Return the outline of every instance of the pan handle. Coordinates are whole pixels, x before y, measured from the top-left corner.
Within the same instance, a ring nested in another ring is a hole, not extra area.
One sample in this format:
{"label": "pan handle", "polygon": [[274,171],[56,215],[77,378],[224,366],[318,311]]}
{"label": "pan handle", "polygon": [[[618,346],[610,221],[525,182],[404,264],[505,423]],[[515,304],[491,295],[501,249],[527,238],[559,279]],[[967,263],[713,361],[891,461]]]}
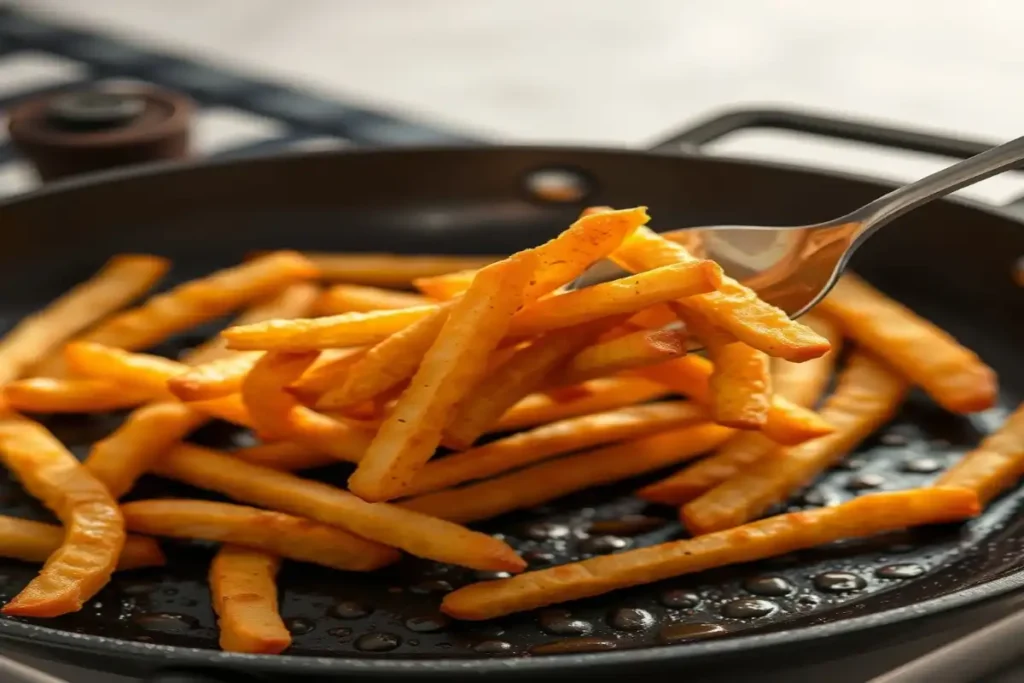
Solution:
{"label": "pan handle", "polygon": [[927,154],[957,158],[968,158],[991,148],[992,144],[970,139],[909,130],[887,125],[794,110],[780,109],[738,109],[726,111],[706,119],[682,131],[663,138],[650,147],[655,151],[679,151],[698,152],[702,146],[735,132],[748,129],[772,129],[799,132]]}

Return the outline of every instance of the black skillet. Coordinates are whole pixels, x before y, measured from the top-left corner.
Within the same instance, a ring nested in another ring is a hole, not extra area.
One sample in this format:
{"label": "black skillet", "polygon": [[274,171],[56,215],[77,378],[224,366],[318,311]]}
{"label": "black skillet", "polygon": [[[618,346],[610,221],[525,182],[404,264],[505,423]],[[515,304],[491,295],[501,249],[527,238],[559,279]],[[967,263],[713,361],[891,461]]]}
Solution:
{"label": "black skillet", "polygon": [[[180,668],[180,682],[203,670],[250,680],[521,679],[586,675],[591,678],[685,673],[688,680],[737,680],[787,664],[830,659],[899,641],[915,622],[944,627],[967,618],[973,608],[1024,584],[1020,567],[1024,537],[1016,493],[1004,497],[976,522],[824,548],[751,565],[701,574],[485,624],[449,624],[437,614],[440,593],[475,579],[471,572],[415,561],[373,576],[346,575],[293,564],[281,573],[282,613],[294,631],[294,645],[286,656],[248,656],[220,652],[205,580],[211,549],[202,545],[168,544],[170,565],[117,576],[82,612],[51,620],[0,618],[0,639],[10,647],[78,665],[141,677]],[[715,224],[806,225],[843,214],[891,188],[880,181],[783,165],[701,156],[699,145],[750,126],[783,128],[955,157],[977,154],[985,145],[774,110],[726,114],[647,150],[515,147],[333,152],[176,164],[67,181],[0,205],[3,316],[10,323],[56,296],[115,252],[140,251],[170,255],[179,281],[233,263],[251,250],[281,248],[354,251],[501,253],[536,244],[566,225],[588,204],[647,205],[660,228]],[[999,409],[968,418],[949,416],[919,395],[912,398],[899,418],[791,505],[811,508],[870,490],[922,485],[984,435],[1024,396],[1024,368],[1018,359],[1024,334],[1024,294],[1013,278],[1024,249],[1024,226],[1007,212],[961,201],[942,201],[923,207],[876,236],[855,258],[854,269],[963,340],[999,371],[1002,387]],[[534,568],[675,536],[674,510],[646,507],[630,496],[636,481],[581,494],[483,525],[521,550]],[[76,417],[53,420],[49,425],[80,454],[117,422]],[[0,483],[0,513],[37,517],[46,514],[17,485],[4,478]],[[36,571],[31,566],[0,559],[0,600],[13,596]],[[132,497],[207,494],[155,479],[146,479]],[[196,440],[227,448],[245,437],[219,427],[205,430]],[[335,468],[311,474],[340,482],[345,473]],[[190,336],[159,350],[170,353],[195,341]]]}

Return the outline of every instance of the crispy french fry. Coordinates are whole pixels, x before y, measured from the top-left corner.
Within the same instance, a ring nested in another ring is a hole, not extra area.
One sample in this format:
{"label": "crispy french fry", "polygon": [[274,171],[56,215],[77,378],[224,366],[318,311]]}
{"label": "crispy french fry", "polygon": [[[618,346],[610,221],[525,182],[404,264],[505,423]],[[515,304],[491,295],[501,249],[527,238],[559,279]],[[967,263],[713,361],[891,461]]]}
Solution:
{"label": "crispy french fry", "polygon": [[212,563],[209,576],[213,606],[218,618],[220,633],[219,644],[224,651],[257,654],[279,654],[291,645],[291,636],[278,611],[278,599],[275,579],[280,563],[277,557],[259,551],[228,545],[219,550]]}
{"label": "crispy french fry", "polygon": [[613,321],[596,321],[545,335],[518,351],[507,361],[484,377],[479,384],[469,391],[456,409],[444,431],[443,443],[447,446],[460,449],[467,448],[494,425],[506,411],[526,396],[543,386],[560,365],[597,337],[607,327],[617,322]]}
{"label": "crispy french fry", "polygon": [[181,445],[154,464],[157,474],[202,488],[219,492],[236,500],[274,509],[339,527],[370,540],[401,549],[417,556],[480,570],[521,571],[526,564],[505,542],[460,526],[385,503],[367,503],[349,492],[321,483],[246,462],[225,453],[188,445]]}
{"label": "crispy french fry", "polygon": [[114,498],[119,499],[130,490],[138,478],[148,471],[153,461],[209,419],[205,414],[198,412],[184,404],[173,402],[150,404],[135,411],[111,434],[93,445],[83,465],[103,484]]}
{"label": "crispy french fry", "polygon": [[843,539],[861,537],[917,526],[958,521],[979,514],[980,507],[972,491],[940,488],[869,494],[833,507],[780,515],[701,537],[670,542],[523,574],[517,577],[473,584],[449,593],[442,602],[442,612],[459,619],[483,620],[557,603],[603,594],[616,589],[645,584],[713,568],[754,561]]}
{"label": "crispy french fry", "polygon": [[687,351],[687,337],[682,331],[669,329],[649,330],[643,329],[609,340],[590,345],[577,353],[554,380],[559,385],[570,385],[631,369],[659,363],[685,355]]}
{"label": "crispy french fry", "polygon": [[120,410],[137,406],[147,402],[153,395],[153,391],[129,389],[102,379],[74,378],[59,379],[44,377],[36,377],[12,382],[3,387],[3,398],[12,409],[22,412],[51,414],[56,413],[95,413]]}
{"label": "crispy french fry", "polygon": [[[0,557],[10,558],[32,563],[43,563],[60,548],[65,536],[65,531],[63,527],[30,520],[0,515]],[[119,572],[140,568],[161,566],[165,564],[166,559],[158,544],[154,539],[142,536],[128,535],[116,567]]]}
{"label": "crispy french fry", "polygon": [[146,255],[120,255],[112,258],[91,278],[73,288],[41,310],[22,319],[0,342],[0,386],[18,378],[33,366],[57,351],[62,343],[130,303],[150,289],[166,272],[170,264],[167,259]]}
{"label": "crispy french fry", "polygon": [[494,431],[512,431],[582,415],[610,410],[661,398],[669,394],[670,390],[663,385],[637,377],[616,377],[589,381],[581,385],[584,393],[573,401],[560,401],[544,393],[532,394],[524,398],[506,412],[494,426]]}
{"label": "crispy french fry", "polygon": [[370,434],[348,423],[316,412],[302,405],[285,389],[293,382],[316,360],[317,352],[294,354],[269,352],[258,361],[245,379],[242,390],[243,400],[258,432],[266,438],[295,440],[305,444],[317,452],[327,454],[344,461],[357,462],[364,456],[371,441]]}
{"label": "crispy french fry", "polygon": [[731,334],[717,327],[701,312],[689,309],[678,303],[672,306],[691,332],[704,344],[713,367],[709,380],[710,406],[716,423],[741,429],[760,429],[767,421],[772,395],[769,357],[763,352],[735,339]]}
{"label": "crispy french fry", "polygon": [[167,381],[167,386],[171,393],[183,401],[198,401],[224,397],[240,391],[243,380],[256,362],[264,354],[260,352],[234,352],[229,355],[224,355],[207,363],[195,366]]}
{"label": "crispy french fry", "polygon": [[349,481],[350,489],[365,500],[378,501],[397,497],[434,453],[441,440],[441,434],[456,405],[479,381],[486,370],[489,357],[502,339],[515,312],[523,302],[523,291],[530,279],[536,277],[537,257],[534,253],[524,252],[482,269],[474,279],[472,286],[453,306],[436,340],[427,352],[408,389],[404,392],[379,430]]}
{"label": "crispy french fry", "polygon": [[370,350],[366,348],[360,347],[348,349],[330,349],[322,352],[315,362],[296,380],[287,389],[302,402],[309,405],[315,404],[320,397],[333,388],[341,385],[352,367]]}
{"label": "crispy french fry", "polygon": [[[637,492],[638,496],[648,501],[670,505],[681,505],[711,489],[779,448],[778,444],[761,433],[743,432],[734,436],[712,455],[688,466],[676,474],[647,486]],[[802,407],[810,407],[816,404],[830,382],[835,362],[841,343],[841,334],[836,326],[822,318],[808,316],[804,321],[831,342],[831,350],[823,356],[803,363],[797,363],[776,359],[773,365],[773,382],[776,395],[785,398]]]}
{"label": "crispy french fry", "polygon": [[712,291],[721,280],[722,272],[718,265],[710,261],[696,261],[690,263],[674,264],[627,277],[552,296],[528,305],[515,315],[509,329],[510,336],[530,336],[607,317],[631,313],[660,302]]}
{"label": "crispy french fry", "polygon": [[995,404],[998,391],[996,374],[975,354],[958,343],[952,336],[886,296],[855,276],[846,274],[819,305],[821,311],[838,319],[847,335],[885,360],[923,389],[943,408],[956,413],[969,413],[988,409]]}
{"label": "crispy french fry", "polygon": [[108,582],[125,543],[124,524],[116,503],[101,483],[43,426],[25,419],[11,418],[0,422],[0,460],[16,476],[27,491],[54,512],[65,528],[65,536],[59,548],[50,556],[37,576],[17,595],[4,606],[3,613],[8,615],[46,617],[77,611]]}
{"label": "crispy french fry", "polygon": [[[707,405],[712,402],[709,382],[713,367],[708,360],[700,356],[692,354],[656,365],[639,368],[630,372],[663,384],[674,391]],[[813,411],[800,407],[780,396],[773,396],[766,423],[760,431],[777,443],[788,445],[794,445],[831,432],[832,428],[825,419]]]}
{"label": "crispy french fry", "polygon": [[324,394],[317,403],[317,407],[324,410],[338,409],[371,399],[409,379],[413,376],[449,318],[450,305],[445,304],[438,308],[435,312],[376,344],[357,360],[351,367],[347,368],[341,382]]}
{"label": "crispy french fry", "polygon": [[401,504],[405,508],[445,519],[466,523],[487,519],[507,512],[532,506],[584,489],[621,480],[689,459],[715,447],[726,439],[734,430],[714,424],[697,424],[546,462],[495,478],[463,487],[436,492],[409,499]]}
{"label": "crispy french fry", "polygon": [[901,404],[907,390],[907,383],[884,363],[859,350],[852,355],[847,366],[840,375],[837,389],[826,401],[820,414],[836,428],[833,433],[759,459],[747,468],[684,506],[682,513],[687,528],[695,535],[718,531],[743,524],[757,517],[774,504],[783,501],[800,488],[807,485],[822,471],[849,452],[892,417]]}
{"label": "crispy french fry", "polygon": [[318,268],[324,280],[384,287],[396,287],[407,286],[418,278],[437,276],[462,270],[481,268],[501,258],[500,256],[477,256],[371,253],[349,253],[305,252],[305,256]]}
{"label": "crispy french fry", "polygon": [[[284,288],[281,292],[269,298],[254,304],[235,319],[233,325],[246,325],[276,319],[283,319],[303,317],[311,314],[321,293],[320,286],[309,282],[300,282]],[[217,335],[200,345],[181,354],[180,359],[185,363],[192,366],[201,365],[235,353],[227,349],[224,339]]]}
{"label": "crispy french fry", "polygon": [[277,470],[288,471],[294,471],[330,465],[339,461],[332,456],[315,450],[304,444],[288,441],[280,441],[272,443],[261,444],[232,451],[231,455],[251,463]]}
{"label": "crispy french fry", "polygon": [[319,315],[333,315],[349,312],[365,312],[377,310],[398,309],[429,304],[433,302],[420,294],[359,285],[340,284],[331,287],[322,294],[316,304],[316,310]]}
{"label": "crispy french fry", "polygon": [[983,439],[977,448],[967,454],[936,481],[935,485],[942,487],[959,487],[972,490],[977,494],[983,506],[1014,484],[1024,473],[1024,404],[1020,404],[997,431]]}
{"label": "crispy french fry", "polygon": [[678,317],[668,304],[664,303],[659,303],[639,311],[632,315],[628,322],[632,326],[645,329],[660,329],[673,324],[678,324]]}
{"label": "crispy french fry", "polygon": [[238,350],[266,350],[303,351],[336,348],[344,348],[375,344],[438,310],[439,303],[411,308],[347,313],[339,315],[308,319],[275,320],[229,328],[220,333],[226,342],[228,348]]}
{"label": "crispy french fry", "polygon": [[666,402],[621,408],[616,410],[573,418],[549,424],[501,439],[476,448],[432,461],[421,470],[405,493],[410,496],[428,493],[499,474],[560,455],[596,446],[628,439],[634,439],[707,420],[707,412],[701,406],[687,402]]}
{"label": "crispy french fry", "polygon": [[[537,277],[529,284],[524,293],[524,299],[529,302],[571,282],[581,275],[593,264],[607,256],[640,226],[644,225],[649,219],[644,206],[618,211],[609,209],[599,215],[583,216],[564,231],[544,244],[528,250],[537,256],[539,263]],[[448,300],[466,291],[469,287],[476,272],[471,270],[433,278],[422,278],[415,281],[415,286],[428,296],[440,300]]]}
{"label": "crispy french fry", "polygon": [[[798,362],[821,356],[829,350],[827,341],[808,327],[790,319],[784,312],[759,299],[754,291],[725,276],[716,291],[689,298],[680,303],[705,315],[717,326],[727,331],[737,339],[772,356]],[[610,257],[614,262],[630,272],[639,272],[674,263],[691,263],[697,261],[683,246],[668,240],[647,228],[643,227],[636,230]]]}
{"label": "crispy french fry", "polygon": [[286,514],[233,504],[200,500],[160,499],[136,501],[121,506],[127,530],[149,535],[215,541],[237,545],[294,560],[308,562],[346,571],[372,571],[399,559],[398,550],[364,539],[335,527]]}

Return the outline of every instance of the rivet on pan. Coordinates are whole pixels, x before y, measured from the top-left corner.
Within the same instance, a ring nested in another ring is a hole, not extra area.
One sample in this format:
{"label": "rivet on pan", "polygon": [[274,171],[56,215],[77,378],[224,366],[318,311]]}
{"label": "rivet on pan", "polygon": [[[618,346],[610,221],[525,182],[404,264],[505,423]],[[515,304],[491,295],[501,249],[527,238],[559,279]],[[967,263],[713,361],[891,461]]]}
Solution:
{"label": "rivet on pan", "polygon": [[525,180],[526,189],[534,199],[545,202],[554,203],[573,203],[582,201],[589,191],[588,183],[579,173],[566,169],[543,169],[530,173]]}

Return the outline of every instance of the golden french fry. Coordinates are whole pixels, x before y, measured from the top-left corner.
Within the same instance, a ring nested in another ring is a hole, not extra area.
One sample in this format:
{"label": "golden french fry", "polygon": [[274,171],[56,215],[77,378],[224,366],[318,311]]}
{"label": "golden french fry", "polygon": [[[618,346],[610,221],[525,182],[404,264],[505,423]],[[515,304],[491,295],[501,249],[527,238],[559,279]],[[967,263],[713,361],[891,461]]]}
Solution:
{"label": "golden french fry", "polygon": [[[772,356],[798,362],[821,356],[828,351],[828,342],[808,327],[788,318],[784,312],[759,299],[754,291],[725,276],[716,291],[685,299],[682,304],[705,315],[717,326],[727,331],[737,339]],[[630,272],[640,272],[675,263],[691,263],[698,261],[682,245],[672,242],[645,227],[636,230],[610,257],[614,262]]]}
{"label": "golden french fry", "polygon": [[396,561],[400,554],[394,549],[359,537],[335,527],[286,514],[233,504],[200,500],[160,499],[137,501],[122,505],[121,509],[128,530],[150,535],[214,541],[241,546],[289,559],[313,563],[346,571],[371,571]]}
{"label": "golden french fry", "polygon": [[17,379],[33,366],[57,351],[62,343],[127,305],[150,289],[166,272],[170,264],[167,259],[146,255],[120,255],[112,258],[91,278],[73,288],[41,310],[22,319],[0,342],[0,386]]}
{"label": "golden french fry", "polygon": [[774,504],[783,501],[801,487],[806,485],[831,464],[848,453],[873,432],[889,420],[899,407],[907,391],[907,383],[888,366],[863,352],[857,351],[851,357],[849,363],[840,375],[837,389],[826,401],[821,414],[836,429],[832,433],[760,459],[739,473],[684,506],[682,514],[688,529],[695,535],[717,531],[740,525],[757,517]]}
{"label": "golden french fry", "polygon": [[257,654],[279,654],[291,645],[291,636],[278,611],[278,599],[275,579],[280,562],[277,557],[258,551],[232,546],[224,546],[219,550],[212,563],[209,577],[213,605],[221,632],[219,643],[224,651]]}
{"label": "golden french fry", "polygon": [[168,380],[167,387],[175,396],[184,401],[198,401],[224,397],[240,391],[242,382],[257,360],[262,356],[264,352],[230,352],[209,362],[195,366]]}
{"label": "golden french fry", "polygon": [[315,404],[322,395],[343,383],[350,369],[367,353],[369,349],[360,347],[349,349],[332,349],[323,351],[314,363],[296,380],[287,389],[302,402],[308,405]]}
{"label": "golden french fry", "polygon": [[484,520],[514,510],[526,508],[584,489],[621,480],[692,458],[715,447],[729,437],[733,430],[714,424],[697,424],[546,462],[495,478],[463,487],[431,493],[404,501],[401,505],[407,509],[461,523]]}
{"label": "golden french fry", "polygon": [[568,419],[552,423],[471,449],[429,462],[414,479],[404,493],[410,496],[428,493],[499,474],[557,456],[595,446],[629,439],[633,439],[707,420],[707,412],[703,407],[687,402],[667,402],[635,406]]}
{"label": "golden french fry", "polygon": [[130,490],[138,478],[148,471],[153,461],[209,419],[205,414],[196,411],[187,405],[175,402],[149,404],[135,411],[111,434],[93,445],[84,464],[96,479],[100,480],[115,499],[119,499]]}
{"label": "golden french fry", "polygon": [[44,377],[36,377],[12,382],[3,387],[3,397],[10,408],[21,412],[50,414],[57,413],[95,413],[113,411],[138,406],[148,401],[154,395],[152,391],[130,389],[101,379],[75,378],[60,379]]}
{"label": "golden french fry", "polygon": [[526,564],[505,542],[449,522],[413,512],[385,503],[367,503],[349,492],[321,483],[245,462],[226,453],[182,444],[155,464],[155,472],[160,475],[224,494],[236,500],[274,509],[342,528],[364,538],[404,550],[417,556],[480,570],[519,572]]}
{"label": "golden french fry", "polygon": [[855,276],[847,274],[843,277],[819,305],[821,311],[837,319],[847,335],[885,360],[923,389],[942,407],[954,413],[969,413],[988,409],[995,404],[998,391],[996,374],[976,354],[962,346],[949,334],[883,294]]}
{"label": "golden french fry", "polygon": [[557,603],[598,595],[622,588],[650,583],[717,567],[750,562],[843,539],[868,536],[909,527],[958,521],[977,515],[981,509],[973,492],[960,489],[919,489],[865,495],[837,506],[774,516],[738,527],[696,538],[670,542],[523,574],[517,577],[473,584],[449,593],[442,602],[442,612],[459,619],[483,620]]}
{"label": "golden french fry", "polygon": [[500,256],[477,256],[371,253],[349,253],[305,252],[304,256],[316,266],[325,280],[385,287],[396,287],[407,286],[418,278],[436,276],[461,270],[481,268],[501,258]]}
{"label": "golden french fry", "polygon": [[462,295],[468,289],[479,269],[468,269],[438,276],[418,278],[413,281],[414,286],[424,295],[438,301],[448,301]]}
{"label": "golden french fry", "polygon": [[10,418],[0,422],[0,460],[16,476],[27,491],[54,512],[65,528],[65,536],[59,548],[51,555],[35,578],[3,607],[3,614],[40,617],[57,616],[77,611],[109,581],[125,542],[124,524],[116,502],[101,483],[42,425],[22,418]]}
{"label": "golden french fry", "polygon": [[232,451],[231,455],[247,462],[282,471],[293,471],[313,468],[338,463],[337,459],[330,455],[315,450],[304,444],[290,441],[280,441],[272,443],[261,444]]}
{"label": "golden french fry", "polygon": [[[30,520],[0,515],[0,557],[10,558],[32,563],[43,563],[60,548],[65,536],[65,531],[63,527]],[[116,567],[119,572],[140,568],[161,566],[165,564],[166,559],[158,544],[154,539],[142,536],[128,535]]]}
{"label": "golden french fry", "polygon": [[831,350],[819,358],[801,363],[795,363],[775,358],[772,364],[772,383],[775,393],[804,408],[814,408],[824,394],[832,380],[834,370],[842,344],[842,332],[838,325],[827,318],[817,315],[809,314],[802,317],[801,321],[830,342]]}
{"label": "golden french fry", "polygon": [[[270,298],[257,302],[247,309],[233,321],[233,325],[246,325],[276,319],[283,319],[303,317],[311,314],[321,293],[320,286],[309,282],[300,282],[289,286]],[[225,340],[218,335],[200,345],[181,354],[180,359],[188,365],[195,366],[205,364],[235,352],[227,350]]]}
{"label": "golden french fry", "polygon": [[523,290],[536,273],[537,257],[529,252],[524,252],[482,269],[467,292],[454,304],[437,338],[426,354],[409,387],[402,395],[384,422],[349,480],[350,489],[365,500],[378,501],[397,497],[432,455],[440,442],[442,431],[457,404],[481,378],[487,367],[489,357],[504,336],[513,315],[523,302]]}
{"label": "golden french fry", "polygon": [[956,464],[939,478],[934,485],[942,487],[959,487],[972,490],[977,494],[983,506],[1012,485],[1024,474],[1024,404],[1021,404],[998,430],[984,439],[977,448],[968,453]]}
{"label": "golden french fry", "polygon": [[639,367],[655,364],[685,355],[687,351],[687,339],[684,332],[670,329],[648,330],[644,329],[588,346],[577,353],[557,376],[554,383],[561,385],[578,384],[585,381]]}
{"label": "golden french fry", "polygon": [[419,294],[359,285],[342,284],[331,287],[322,294],[316,304],[316,310],[319,315],[333,315],[349,312],[365,312],[377,310],[399,309],[430,304],[431,300]]}

